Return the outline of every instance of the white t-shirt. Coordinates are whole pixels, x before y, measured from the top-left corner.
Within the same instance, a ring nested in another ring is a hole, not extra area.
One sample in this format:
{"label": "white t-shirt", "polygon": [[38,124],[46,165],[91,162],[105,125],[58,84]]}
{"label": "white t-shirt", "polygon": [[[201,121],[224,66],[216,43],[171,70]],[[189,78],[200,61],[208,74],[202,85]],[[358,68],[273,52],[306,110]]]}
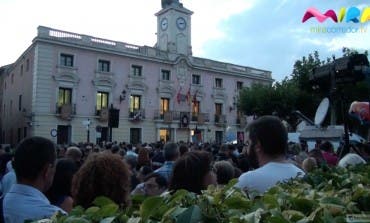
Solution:
{"label": "white t-shirt", "polygon": [[244,190],[251,191],[256,191],[260,193],[264,193],[270,188],[277,184],[279,182],[283,182],[292,178],[299,176],[301,177],[305,175],[304,171],[299,168],[291,163],[286,163],[270,162],[255,170],[246,172],[239,177],[238,182],[235,186]]}

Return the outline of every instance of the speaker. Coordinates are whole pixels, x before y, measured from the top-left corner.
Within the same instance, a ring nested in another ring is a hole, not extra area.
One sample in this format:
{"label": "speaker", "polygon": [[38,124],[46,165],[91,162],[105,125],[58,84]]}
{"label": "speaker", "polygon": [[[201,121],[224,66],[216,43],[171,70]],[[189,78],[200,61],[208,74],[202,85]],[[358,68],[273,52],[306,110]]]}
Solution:
{"label": "speaker", "polygon": [[120,110],[118,109],[111,108],[113,109],[109,109],[109,115],[108,126],[114,128],[118,128],[119,126],[119,114]]}

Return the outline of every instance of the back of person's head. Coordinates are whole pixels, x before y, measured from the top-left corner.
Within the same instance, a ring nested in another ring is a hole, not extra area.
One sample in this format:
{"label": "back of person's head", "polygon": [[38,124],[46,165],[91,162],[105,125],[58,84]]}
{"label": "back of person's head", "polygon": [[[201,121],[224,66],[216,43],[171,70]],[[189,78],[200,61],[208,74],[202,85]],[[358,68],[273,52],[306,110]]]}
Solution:
{"label": "back of person's head", "polygon": [[188,152],[189,150],[188,146],[184,143],[183,143],[179,146],[180,156],[181,156]]}
{"label": "back of person's head", "polygon": [[111,149],[111,152],[114,154],[118,153],[120,150],[120,149],[119,145],[115,144],[114,144]]}
{"label": "back of person's head", "polygon": [[218,184],[224,185],[228,183],[230,180],[234,178],[234,168],[230,162],[226,161],[216,161],[214,165],[215,172],[217,176],[217,180]]}
{"label": "back of person's head", "polygon": [[318,166],[317,165],[316,159],[312,157],[307,157],[307,158],[303,160],[302,165],[303,170],[306,172],[312,172],[313,170],[317,169]]}
{"label": "back of person's head", "polygon": [[332,143],[328,141],[326,141],[322,143],[319,145],[320,150],[327,152],[333,152],[334,150]]}
{"label": "back of person's head", "polygon": [[166,188],[168,187],[168,183],[165,177],[158,173],[154,172],[153,172],[149,174],[144,178],[144,182],[145,182],[151,178],[155,178],[155,182],[157,183],[160,188]]}
{"label": "back of person's head", "polygon": [[138,163],[137,158],[136,156],[132,155],[128,155],[126,154],[124,158],[124,159],[129,166],[129,167],[131,170],[135,170],[137,166]]}
{"label": "back of person's head", "polygon": [[177,159],[179,155],[179,147],[177,143],[171,142],[169,142],[164,145],[164,157],[166,161],[173,161]]}
{"label": "back of person's head", "polygon": [[209,185],[205,181],[206,176],[210,173],[211,169],[211,158],[209,153],[200,151],[192,151],[185,154],[178,159],[175,163],[173,169],[172,177],[170,179],[170,183],[169,190],[174,191],[181,189],[185,189],[191,192],[200,194],[201,190],[205,189]]}
{"label": "back of person's head", "polygon": [[56,204],[57,203],[61,196],[71,196],[71,187],[73,175],[77,172],[78,168],[78,167],[74,161],[70,159],[64,158],[58,160],[56,165],[56,169],[53,182],[52,185],[46,194],[49,200],[52,204]]}
{"label": "back of person's head", "polygon": [[339,166],[344,168],[351,165],[362,164],[366,164],[366,162],[362,157],[357,154],[353,153],[348,153],[338,162],[338,166]]}
{"label": "back of person's head", "polygon": [[249,131],[249,137],[252,143],[255,144],[259,142],[261,146],[263,151],[266,155],[273,156],[283,155],[286,153],[288,136],[287,131],[285,127],[280,120],[280,119],[274,116],[263,116],[252,122],[247,128],[248,133]]}
{"label": "back of person's head", "polygon": [[69,147],[68,147],[66,152],[65,157],[73,160],[76,162],[80,162],[83,154],[82,153],[80,149],[81,148],[79,148],[75,146],[71,146]]}
{"label": "back of person's head", "polygon": [[321,151],[318,149],[312,149],[309,153],[309,157],[311,157],[315,158],[316,161],[318,166],[321,167],[326,165],[326,161],[323,156]]}
{"label": "back of person's head", "polygon": [[105,196],[111,199],[116,203],[124,207],[128,205],[128,202],[130,190],[130,172],[125,162],[116,155],[108,153],[102,153],[98,154],[91,154],[75,175],[72,184],[72,194],[76,205],[80,205],[86,208],[92,205],[94,199],[99,196]]}
{"label": "back of person's head", "polygon": [[[16,149],[14,158],[13,167],[15,171],[17,178],[18,182],[25,180],[31,181],[36,180],[43,171],[47,168],[51,166],[52,168],[55,164],[56,158],[56,146],[53,142],[48,139],[42,137],[34,136],[25,139],[21,141]],[[51,181],[52,183],[52,176]]]}

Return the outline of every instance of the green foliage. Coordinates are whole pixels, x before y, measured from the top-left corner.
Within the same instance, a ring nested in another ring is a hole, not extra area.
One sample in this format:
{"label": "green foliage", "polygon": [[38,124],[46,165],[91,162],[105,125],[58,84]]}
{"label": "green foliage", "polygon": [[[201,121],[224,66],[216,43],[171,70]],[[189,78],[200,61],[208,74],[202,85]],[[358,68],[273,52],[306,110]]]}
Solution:
{"label": "green foliage", "polygon": [[[253,222],[258,223],[271,222],[275,223],[308,222],[345,222],[346,214],[370,214],[370,165],[351,166],[347,169],[337,168],[326,170],[319,169],[301,179],[295,179],[272,188],[263,195],[251,199],[242,191],[233,187],[237,180],[232,180],[224,187],[217,187],[211,186],[199,196],[181,189],[173,194],[168,193],[158,196],[146,198],[140,205],[134,205],[129,208],[121,209],[108,198],[98,197],[94,202],[94,206],[85,210],[76,206],[69,216],[57,215],[45,222],[62,223],[76,222],[87,223],[139,223],[143,222],[154,223],[194,223],[198,222],[217,223],[240,223]],[[133,196],[132,201],[138,198]]]}

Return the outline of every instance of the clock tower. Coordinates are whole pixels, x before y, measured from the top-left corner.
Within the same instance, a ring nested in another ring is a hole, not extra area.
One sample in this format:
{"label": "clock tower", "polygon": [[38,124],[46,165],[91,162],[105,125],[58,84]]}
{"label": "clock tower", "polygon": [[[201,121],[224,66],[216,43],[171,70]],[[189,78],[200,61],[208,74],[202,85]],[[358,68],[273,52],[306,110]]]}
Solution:
{"label": "clock tower", "polygon": [[179,0],[162,0],[162,8],[159,12],[155,14],[157,17],[157,42],[156,46],[161,50],[167,51],[172,53],[176,53],[186,55],[192,55],[191,40],[191,16],[193,12],[183,7],[182,3],[179,2]]}

